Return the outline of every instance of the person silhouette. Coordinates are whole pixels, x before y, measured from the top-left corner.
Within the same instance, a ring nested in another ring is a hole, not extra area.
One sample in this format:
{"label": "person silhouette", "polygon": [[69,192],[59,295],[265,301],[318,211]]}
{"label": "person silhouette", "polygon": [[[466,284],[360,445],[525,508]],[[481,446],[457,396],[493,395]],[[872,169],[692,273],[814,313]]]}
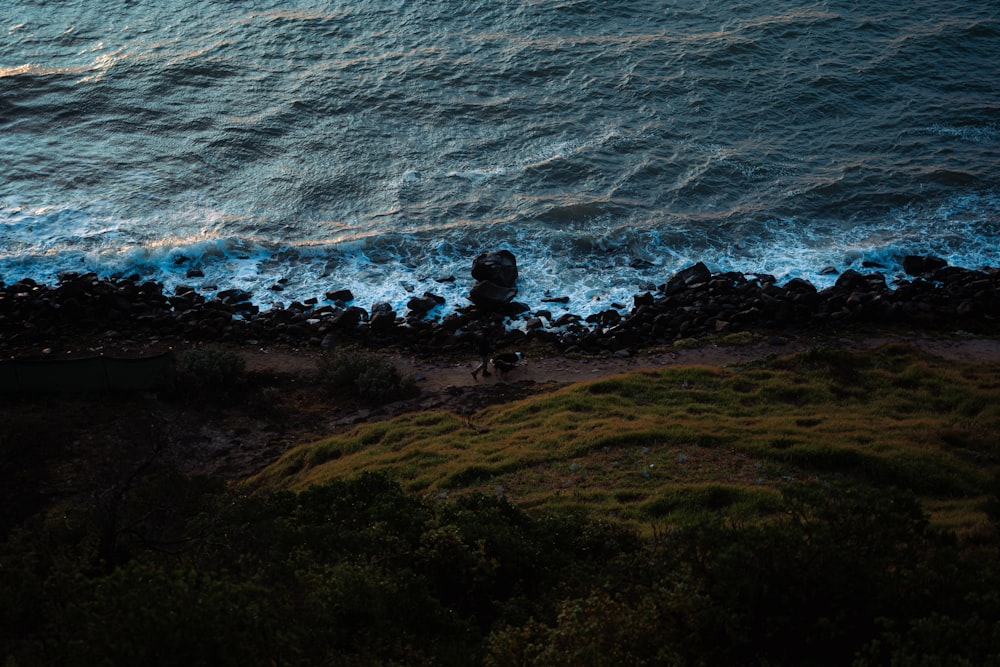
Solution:
{"label": "person silhouette", "polygon": [[477,375],[481,372],[484,377],[489,377],[491,374],[488,369],[490,355],[492,346],[491,345],[490,337],[487,331],[480,331],[476,336],[476,341],[479,353],[481,358],[481,362],[478,367],[471,372],[474,379],[478,379]]}

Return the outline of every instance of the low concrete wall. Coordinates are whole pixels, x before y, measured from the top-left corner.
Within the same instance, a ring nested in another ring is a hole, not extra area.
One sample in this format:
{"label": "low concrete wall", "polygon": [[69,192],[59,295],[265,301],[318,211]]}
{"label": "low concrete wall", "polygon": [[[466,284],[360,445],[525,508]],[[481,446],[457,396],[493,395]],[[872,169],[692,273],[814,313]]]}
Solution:
{"label": "low concrete wall", "polygon": [[111,358],[102,356],[65,360],[12,360],[0,361],[0,393],[57,392],[79,392],[109,390],[148,390],[174,386],[176,372],[174,355],[170,351],[156,356],[131,359]]}

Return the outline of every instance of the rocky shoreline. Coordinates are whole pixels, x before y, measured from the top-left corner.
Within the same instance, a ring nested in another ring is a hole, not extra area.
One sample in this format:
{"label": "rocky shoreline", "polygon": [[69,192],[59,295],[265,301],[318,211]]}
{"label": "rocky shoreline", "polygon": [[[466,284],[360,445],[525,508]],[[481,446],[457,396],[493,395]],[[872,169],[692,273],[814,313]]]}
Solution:
{"label": "rocky shoreline", "polygon": [[349,344],[402,349],[418,354],[469,354],[484,335],[494,347],[542,343],[567,353],[628,355],[648,347],[670,344],[680,339],[750,331],[778,337],[809,331],[832,333],[868,328],[936,332],[962,331],[985,336],[1000,334],[1000,268],[976,270],[951,266],[938,257],[905,257],[903,265],[908,277],[888,283],[883,272],[843,271],[831,287],[820,290],[806,280],[794,279],[780,286],[774,276],[731,272],[713,273],[701,262],[676,273],[659,286],[635,295],[631,306],[620,304],[585,318],[569,314],[554,317],[544,302],[535,306],[516,302],[517,258],[504,249],[474,258],[472,275],[476,282],[469,293],[470,304],[456,306],[450,314],[438,315],[444,299],[431,293],[409,299],[407,313],[396,313],[388,303],[375,303],[366,311],[348,290],[333,290],[318,298],[261,311],[252,301],[254,295],[238,290],[222,290],[209,296],[184,285],[165,295],[163,285],[134,276],[112,279],[90,274],[64,273],[56,286],[41,285],[28,278],[0,286],[0,351],[6,358],[80,353],[95,346],[138,350],[179,341],[328,348]]}

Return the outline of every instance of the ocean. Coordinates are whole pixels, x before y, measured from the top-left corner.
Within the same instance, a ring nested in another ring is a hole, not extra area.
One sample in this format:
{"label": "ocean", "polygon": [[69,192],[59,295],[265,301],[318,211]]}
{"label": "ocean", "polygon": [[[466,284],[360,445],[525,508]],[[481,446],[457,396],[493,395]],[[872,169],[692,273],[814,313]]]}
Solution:
{"label": "ocean", "polygon": [[835,279],[832,270],[876,266],[895,279],[906,254],[932,254],[969,268],[1000,265],[1000,8],[994,0],[777,1],[509,0],[312,0],[224,2],[220,0],[3,0],[0,17],[0,281],[27,277],[54,285],[62,271],[132,276],[194,286],[207,295],[230,287],[250,290],[262,308],[351,288],[360,307],[387,300],[402,311],[410,296],[428,291],[446,297],[446,310],[467,305],[473,256],[505,247],[518,257],[520,300],[538,309],[542,298],[568,296],[564,309],[581,315],[632,302],[631,297],[699,260],[714,270],[806,278],[821,288]]}

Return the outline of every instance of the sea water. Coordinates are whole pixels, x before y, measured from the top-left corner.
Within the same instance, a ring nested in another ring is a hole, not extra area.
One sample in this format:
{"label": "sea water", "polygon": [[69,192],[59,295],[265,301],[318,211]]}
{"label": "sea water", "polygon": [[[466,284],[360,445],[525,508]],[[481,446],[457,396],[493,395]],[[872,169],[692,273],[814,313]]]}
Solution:
{"label": "sea water", "polygon": [[429,291],[447,298],[447,309],[466,305],[473,256],[504,247],[517,255],[520,299],[537,309],[546,296],[569,296],[565,309],[583,315],[619,304],[698,260],[713,269],[807,278],[822,287],[844,269],[875,265],[894,278],[905,254],[933,254],[969,268],[1000,265],[1000,11],[995,1],[936,0],[735,2],[620,0],[304,0],[227,2],[217,0],[4,0],[0,9],[0,278],[9,283],[26,276],[53,284],[64,271],[140,276],[203,290],[247,289],[263,307],[349,287],[362,307],[387,300],[401,310],[409,296]]}

